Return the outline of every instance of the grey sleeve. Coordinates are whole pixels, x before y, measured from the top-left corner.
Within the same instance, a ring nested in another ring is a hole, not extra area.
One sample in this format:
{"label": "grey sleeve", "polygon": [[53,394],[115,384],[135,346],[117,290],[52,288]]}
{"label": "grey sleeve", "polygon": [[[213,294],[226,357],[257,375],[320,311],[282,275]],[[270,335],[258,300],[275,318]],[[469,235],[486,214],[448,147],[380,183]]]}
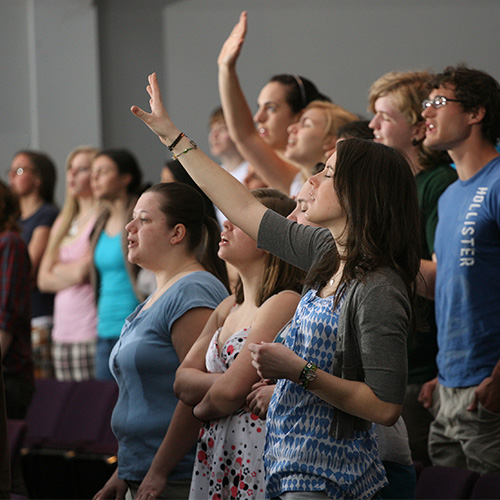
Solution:
{"label": "grey sleeve", "polygon": [[318,257],[332,244],[333,240],[330,232],[326,229],[303,225],[291,221],[271,210],[267,210],[263,217],[259,228],[258,241],[258,247],[266,250],[293,265],[307,271]]}
{"label": "grey sleeve", "polygon": [[377,397],[383,401],[400,405],[404,402],[407,379],[407,335],[410,327],[411,307],[407,295],[400,287],[387,283],[370,288],[356,308],[353,320],[355,329],[358,333],[359,345],[366,382],[374,392]]}

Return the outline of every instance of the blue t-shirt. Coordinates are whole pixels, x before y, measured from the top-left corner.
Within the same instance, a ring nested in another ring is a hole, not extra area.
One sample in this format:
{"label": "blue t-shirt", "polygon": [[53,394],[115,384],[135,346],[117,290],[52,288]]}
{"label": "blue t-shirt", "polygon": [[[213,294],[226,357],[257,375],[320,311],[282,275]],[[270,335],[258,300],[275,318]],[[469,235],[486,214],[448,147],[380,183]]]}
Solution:
{"label": "blue t-shirt", "polygon": [[127,316],[136,308],[139,303],[134,291],[133,286],[126,268],[122,247],[122,234],[120,233],[112,237],[108,235],[103,231],[100,236],[95,249],[94,256],[95,265],[99,274],[99,297],[97,307],[97,315],[98,319],[97,326],[98,337],[105,339],[118,338]]}
{"label": "blue t-shirt", "polygon": [[467,387],[477,385],[485,378],[491,375],[493,368],[500,358],[500,157],[496,157],[467,181],[456,180],[442,195],[439,202],[439,220],[436,232],[435,249],[438,262],[435,294],[439,349],[437,359],[440,383],[448,387]]}
{"label": "blue t-shirt", "polygon": [[[172,325],[189,310],[198,307],[214,309],[228,294],[226,288],[218,279],[208,272],[201,271],[189,274],[179,280],[163,293],[151,307],[139,313],[146,302],[142,304],[127,318],[120,337],[110,356],[110,369],[119,386],[119,397],[112,416],[112,427],[119,444],[118,461],[120,478],[135,481],[142,481],[165,435],[178,401],[173,392],[173,385],[176,371],[179,366],[179,360],[172,343],[171,334]],[[193,470],[195,447],[188,453],[168,477],[173,480],[190,478]]]}
{"label": "blue t-shirt", "polygon": [[[45,202],[36,212],[26,219],[20,219],[20,223],[22,230],[21,236],[27,247],[31,240],[34,231],[39,227],[44,227],[51,228],[58,214],[58,209],[53,205]],[[53,316],[54,294],[40,292],[37,286],[31,291],[31,317],[35,318],[43,316]]]}
{"label": "blue t-shirt", "polygon": [[[356,431],[351,439],[338,439],[330,436],[329,431],[333,416],[333,407],[322,399],[288,379],[279,379],[275,388],[268,411],[266,442],[264,457],[266,470],[266,494],[270,499],[288,491],[325,491],[331,498],[360,500],[371,498],[386,484],[385,473],[378,451],[377,438],[372,428],[367,431]],[[314,290],[310,290],[302,297],[283,343],[304,359],[312,361],[322,370],[332,374],[339,313],[342,303],[333,311],[334,296],[320,298]]]}

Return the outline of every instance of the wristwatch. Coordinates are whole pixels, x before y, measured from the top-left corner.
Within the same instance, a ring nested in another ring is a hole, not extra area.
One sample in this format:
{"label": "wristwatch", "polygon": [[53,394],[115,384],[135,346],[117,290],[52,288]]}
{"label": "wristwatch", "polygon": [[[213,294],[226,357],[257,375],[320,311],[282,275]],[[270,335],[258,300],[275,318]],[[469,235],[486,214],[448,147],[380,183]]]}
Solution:
{"label": "wristwatch", "polygon": [[305,366],[302,371],[299,378],[299,385],[306,389],[310,383],[316,379],[316,373],[317,367],[315,363],[309,361]]}

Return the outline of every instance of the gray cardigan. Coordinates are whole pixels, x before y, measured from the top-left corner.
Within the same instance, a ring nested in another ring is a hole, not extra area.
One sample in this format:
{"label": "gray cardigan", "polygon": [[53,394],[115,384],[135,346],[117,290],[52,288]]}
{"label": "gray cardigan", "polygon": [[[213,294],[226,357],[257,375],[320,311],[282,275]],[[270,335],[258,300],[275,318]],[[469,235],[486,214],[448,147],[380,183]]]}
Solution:
{"label": "gray cardigan", "polygon": [[[339,317],[336,347],[332,369],[332,374],[345,379],[365,382],[381,400],[396,404],[403,404],[407,378],[407,365],[406,340],[411,321],[411,304],[403,281],[396,272],[388,268],[381,268],[367,274],[363,281],[354,282],[349,285]],[[334,243],[331,234],[327,229],[301,225],[290,221],[269,210],[265,214],[259,229],[258,246],[305,270],[309,270],[312,266]],[[334,415],[329,434],[337,438],[346,438],[352,436],[353,431],[370,429],[372,423],[334,408]]]}

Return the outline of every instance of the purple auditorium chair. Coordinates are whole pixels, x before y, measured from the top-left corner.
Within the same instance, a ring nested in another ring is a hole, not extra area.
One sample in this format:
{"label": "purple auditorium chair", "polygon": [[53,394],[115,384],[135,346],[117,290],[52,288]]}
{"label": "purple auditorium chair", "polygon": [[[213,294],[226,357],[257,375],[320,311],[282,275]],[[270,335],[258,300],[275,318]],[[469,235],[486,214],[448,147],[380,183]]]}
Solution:
{"label": "purple auditorium chair", "polygon": [[28,427],[26,438],[26,446],[29,448],[43,446],[45,442],[53,438],[58,427],[59,420],[75,382],[61,382],[54,379],[36,379],[36,391],[33,400],[27,413],[26,420]]}
{"label": "purple auditorium chair", "polygon": [[459,468],[438,466],[430,466],[424,468],[421,472],[418,479],[416,487],[416,499],[469,499],[475,483],[479,476],[479,473]]}
{"label": "purple auditorium chair", "polygon": [[[43,446],[34,450],[30,450],[30,455],[25,457],[25,475],[30,478],[28,486],[31,498],[48,499],[72,499],[91,498],[98,489],[93,474],[87,474],[83,482],[76,474],[76,458],[87,448],[98,444],[110,425],[110,417],[117,398],[118,390],[116,383],[110,380],[91,380],[79,382],[73,382],[70,389],[64,398],[64,404],[58,406],[52,417],[56,425],[49,437],[43,440]],[[81,491],[84,486],[90,491]],[[104,483],[100,479],[99,488]]]}
{"label": "purple auditorium chair", "polygon": [[480,476],[477,480],[472,491],[470,498],[473,499],[500,499],[500,474],[487,473]]}
{"label": "purple auditorium chair", "polygon": [[118,390],[115,380],[89,380],[88,381],[76,382],[67,400],[60,419],[58,427],[52,439],[47,442],[46,446],[53,448],[66,449],[77,452],[100,442],[101,437],[110,424],[110,416],[117,399]]}

